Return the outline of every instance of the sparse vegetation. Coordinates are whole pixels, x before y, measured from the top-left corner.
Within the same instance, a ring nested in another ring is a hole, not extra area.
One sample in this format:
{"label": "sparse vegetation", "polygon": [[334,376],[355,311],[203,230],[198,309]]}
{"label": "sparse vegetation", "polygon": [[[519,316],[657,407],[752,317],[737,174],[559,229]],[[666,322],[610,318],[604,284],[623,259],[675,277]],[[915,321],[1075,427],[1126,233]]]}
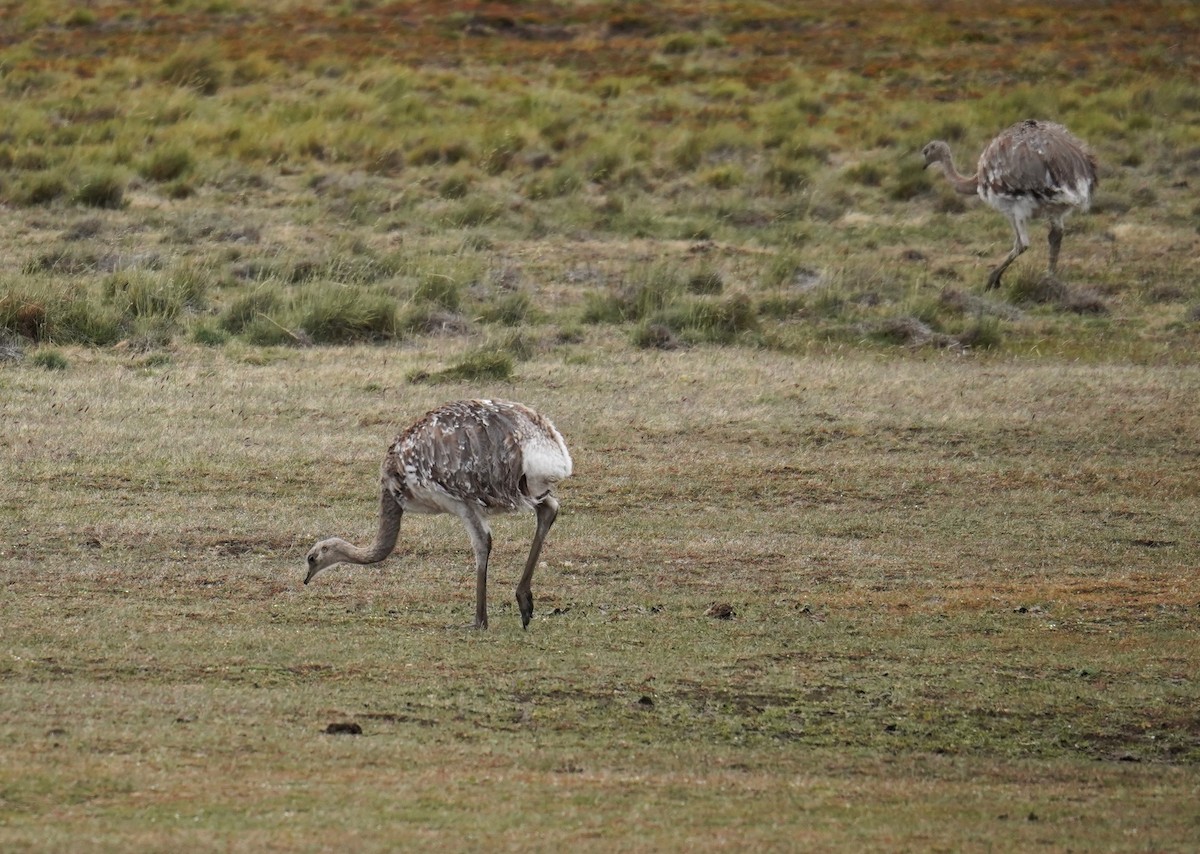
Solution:
{"label": "sparse vegetation", "polygon": [[66,370],[69,364],[68,360],[63,354],[56,350],[40,350],[31,357],[32,365],[53,371],[59,371]]}
{"label": "sparse vegetation", "polygon": [[90,207],[115,209],[121,207],[124,201],[126,181],[119,173],[111,169],[104,169],[81,177],[79,183],[72,196],[72,200],[82,205]]}
{"label": "sparse vegetation", "polygon": [[397,330],[397,303],[387,294],[374,293],[349,286],[328,284],[315,284],[307,287],[302,291],[295,308],[295,324],[315,343],[344,343],[378,340],[394,337]]}
{"label": "sparse vegetation", "polygon": [[[599,7],[572,3],[552,14],[536,4],[509,27],[448,18],[444,24],[404,22],[396,53],[382,54],[325,9],[284,7],[327,35],[315,55],[281,44],[265,7],[247,12],[238,41],[219,36],[220,7],[174,6],[171,27],[189,35],[186,46],[144,30],[137,57],[102,47],[139,16],[138,5],[96,11],[50,2],[47,15],[5,23],[13,35],[0,58],[6,90],[19,93],[0,152],[0,198],[19,209],[37,206],[55,216],[82,206],[104,212],[104,233],[62,232],[97,259],[153,246],[167,257],[146,275],[163,279],[183,253],[221,287],[220,313],[262,282],[290,283],[286,266],[321,249],[326,256],[303,275],[343,284],[379,284],[404,276],[391,290],[398,301],[431,301],[449,313],[510,323],[520,297],[499,308],[451,270],[460,260],[450,233],[458,229],[502,252],[510,241],[537,241],[535,281],[546,284],[570,275],[573,239],[592,234],[617,286],[564,290],[547,312],[536,286],[527,291],[544,320],[678,326],[652,285],[637,298],[637,280],[652,265],[694,294],[739,293],[764,329],[752,343],[804,352],[824,339],[875,346],[857,331],[903,313],[912,292],[932,297],[948,283],[977,290],[980,254],[1008,241],[997,223],[923,172],[917,152],[927,138],[944,138],[969,153],[1008,122],[1025,115],[1048,115],[1077,130],[1097,151],[1105,171],[1093,215],[1072,219],[1061,296],[1029,280],[1046,249],[1039,244],[1019,262],[1009,301],[1046,310],[996,318],[995,354],[1030,356],[1032,344],[1067,331],[1073,355],[1113,353],[1110,339],[1087,334],[1097,313],[1139,319],[1129,348],[1149,360],[1196,352],[1193,329],[1176,321],[1197,287],[1181,273],[1195,220],[1186,173],[1200,110],[1179,73],[1178,30],[1195,26],[1194,15],[1173,3],[1121,48],[1130,58],[1063,81],[1046,81],[1033,42],[1002,51],[1006,36],[963,42],[982,13],[972,7],[954,20],[874,9],[850,40],[867,48],[881,37],[927,46],[921,61],[887,60],[867,74],[845,71],[844,55],[808,31],[839,32],[852,17],[851,7],[819,9],[805,22],[780,9],[758,19],[734,7],[712,17],[652,27],[607,19]],[[853,292],[836,295],[851,311],[808,325],[805,296],[780,292],[780,268],[838,270],[848,259],[895,280],[905,299],[862,303]],[[670,251],[651,261],[622,248],[637,239],[704,243],[704,265]],[[777,56],[801,44],[805,67],[760,63],[740,44],[770,30]],[[39,63],[24,36],[35,19],[58,22],[53,59]],[[944,54],[959,90],[1001,89],[1004,99],[940,100],[946,82],[932,72]],[[383,44],[400,21],[368,3],[354,14]],[[423,275],[395,263],[397,235],[425,254]],[[405,59],[456,55],[468,45],[469,68],[452,70]],[[1080,15],[1079,32],[1110,29],[1105,8]],[[1178,287],[1175,317],[1142,295]],[[37,241],[18,244],[14,260],[26,269],[46,247]],[[193,338],[203,313],[177,315],[175,336]],[[74,283],[94,292],[113,271],[98,262],[87,281]],[[954,43],[969,44],[992,59],[962,63]],[[402,323],[369,334],[384,343],[413,330]],[[230,335],[274,341],[259,325]],[[235,210],[247,221],[210,227]],[[593,79],[579,68],[620,67]],[[726,346],[750,341],[722,336]]]}
{"label": "sparse vegetation", "polygon": [[466,354],[451,366],[437,371],[415,370],[408,375],[409,382],[434,384],[458,382],[465,383],[489,383],[508,380],[512,377],[514,369],[514,360],[512,356],[500,349],[492,347],[482,347]]}

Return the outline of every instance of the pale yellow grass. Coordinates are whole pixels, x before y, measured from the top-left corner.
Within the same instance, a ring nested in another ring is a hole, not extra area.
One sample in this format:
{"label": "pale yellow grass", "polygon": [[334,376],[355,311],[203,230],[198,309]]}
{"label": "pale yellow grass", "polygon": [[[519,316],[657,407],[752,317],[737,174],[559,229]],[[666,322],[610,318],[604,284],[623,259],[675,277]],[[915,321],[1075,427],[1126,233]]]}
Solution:
{"label": "pale yellow grass", "polygon": [[[0,370],[0,430],[5,704],[0,709],[0,844],[37,850],[390,850],[413,846],[539,850],[1025,850],[1030,847],[1185,850],[1195,841],[1197,639],[1200,379],[1186,368],[861,355],[800,358],[743,348],[641,353],[595,329],[584,344],[555,347],[520,365],[512,383],[410,386],[408,372],[452,362],[464,344],[295,350],[177,348],[167,363],[148,367],[142,354],[66,349],[67,371],[45,371],[25,362]],[[515,397],[551,415],[569,441],[577,464],[534,585],[537,615],[525,633],[510,602],[533,518],[497,519],[490,633],[469,632],[473,578],[462,526],[452,519],[406,518],[397,555],[378,568],[335,568],[304,588],[302,556],[315,538],[336,534],[363,541],[374,531],[376,468],[392,435],[431,405],[459,396]],[[362,737],[323,736],[334,721],[360,722]],[[730,622],[703,616],[714,601],[734,606]]]}

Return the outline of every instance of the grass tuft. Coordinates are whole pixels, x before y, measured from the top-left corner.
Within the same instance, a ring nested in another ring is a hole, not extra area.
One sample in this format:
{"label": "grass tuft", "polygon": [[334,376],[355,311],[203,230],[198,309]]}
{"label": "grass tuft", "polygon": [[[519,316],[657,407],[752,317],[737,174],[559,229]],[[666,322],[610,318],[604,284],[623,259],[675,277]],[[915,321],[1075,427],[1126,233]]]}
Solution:
{"label": "grass tuft", "polygon": [[188,307],[198,307],[203,297],[203,291],[198,280],[188,277],[176,278],[161,272],[137,270],[127,270],[107,276],[102,286],[104,297],[124,314],[131,317],[157,316],[167,319],[175,319]]}
{"label": "grass tuft", "polygon": [[157,148],[148,155],[139,168],[139,173],[147,179],[162,183],[178,181],[193,169],[195,164],[194,156],[191,150],[181,145],[171,145]]}
{"label": "grass tuft", "polygon": [[539,320],[540,314],[534,304],[532,297],[527,292],[519,291],[510,294],[506,294],[484,306],[481,312],[482,319],[490,323],[496,323],[507,326],[515,326]]}
{"label": "grass tuft", "polygon": [[375,341],[395,337],[397,330],[397,302],[386,294],[366,292],[355,287],[326,283],[307,286],[299,301],[296,312],[295,326],[303,331],[314,344],[345,344],[357,341]]}
{"label": "grass tuft", "polygon": [[225,77],[214,49],[206,47],[189,47],[180,50],[170,56],[163,64],[159,72],[159,79],[172,85],[193,90],[205,96],[215,95],[220,89]]}
{"label": "grass tuft", "polygon": [[10,192],[10,197],[17,204],[28,206],[45,205],[66,196],[68,192],[68,182],[63,170],[55,169],[35,173],[21,177]]}
{"label": "grass tuft", "polygon": [[681,346],[681,342],[672,330],[664,324],[655,322],[644,321],[636,326],[631,334],[631,341],[637,348],[646,349],[673,350]]}
{"label": "grass tuft", "polygon": [[718,295],[724,290],[724,279],[720,272],[713,269],[707,268],[694,273],[688,278],[686,288],[689,293],[701,295]]}
{"label": "grass tuft", "polygon": [[493,348],[480,348],[469,353],[453,365],[440,371],[430,372],[423,370],[414,371],[408,375],[409,381],[415,384],[437,384],[459,382],[483,382],[506,381],[512,378],[515,365],[513,357],[509,354]]}
{"label": "grass tuft", "polygon": [[230,340],[230,334],[215,323],[205,321],[196,324],[192,330],[192,340],[199,344],[209,347],[217,347],[222,346]]}
{"label": "grass tuft", "polygon": [[0,296],[0,328],[29,340],[70,344],[105,345],[117,342],[130,322],[129,316],[112,306],[100,303],[86,290],[49,282],[27,280]]}
{"label": "grass tuft", "polygon": [[219,327],[228,333],[239,334],[245,331],[262,317],[272,315],[282,305],[282,295],[277,286],[265,285],[243,294],[233,301],[220,315]]}
{"label": "grass tuft", "polygon": [[56,350],[40,350],[32,356],[30,361],[34,366],[53,371],[64,371],[69,367],[69,363],[65,356]]}
{"label": "grass tuft", "polygon": [[117,209],[122,208],[127,181],[117,170],[107,168],[93,171],[82,178],[73,192],[71,197],[74,202],[89,207],[108,209]]}
{"label": "grass tuft", "polygon": [[451,312],[456,312],[461,308],[463,297],[463,285],[452,276],[432,273],[423,276],[413,295],[415,300],[432,304]]}
{"label": "grass tuft", "polygon": [[722,300],[702,297],[679,299],[649,315],[650,325],[660,325],[673,332],[689,343],[711,343],[726,344],[733,343],[738,337],[759,330],[759,319],[751,299],[742,293]]}

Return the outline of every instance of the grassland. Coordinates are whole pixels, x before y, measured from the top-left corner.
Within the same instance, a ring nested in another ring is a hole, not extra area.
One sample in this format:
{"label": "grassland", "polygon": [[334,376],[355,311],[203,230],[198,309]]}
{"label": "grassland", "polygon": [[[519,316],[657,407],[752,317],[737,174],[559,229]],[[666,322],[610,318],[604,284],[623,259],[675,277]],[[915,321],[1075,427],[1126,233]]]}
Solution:
{"label": "grassland", "polygon": [[[1189,3],[1034,4],[522,3],[178,3],[0,3],[0,82],[8,114],[0,145],[0,840],[3,850],[827,850],[1194,850],[1200,842],[1200,543],[1198,182],[1200,13]],[[305,589],[301,558],[318,536],[370,536],[375,472],[389,436],[429,406],[457,396],[516,397],[554,417],[577,463],[534,585],[537,616],[523,633],[511,597],[533,518],[497,519],[489,633],[471,632],[473,581],[464,531],[450,518],[406,520],[398,555],[380,567],[330,570]],[[1058,287],[1046,286],[1042,237],[993,295],[981,283],[1011,241],[1000,216],[959,199],[920,169],[920,145],[942,136],[967,164],[992,132],[1030,114],[1064,121],[1098,152],[1103,180],[1093,212],[1070,220]]]}

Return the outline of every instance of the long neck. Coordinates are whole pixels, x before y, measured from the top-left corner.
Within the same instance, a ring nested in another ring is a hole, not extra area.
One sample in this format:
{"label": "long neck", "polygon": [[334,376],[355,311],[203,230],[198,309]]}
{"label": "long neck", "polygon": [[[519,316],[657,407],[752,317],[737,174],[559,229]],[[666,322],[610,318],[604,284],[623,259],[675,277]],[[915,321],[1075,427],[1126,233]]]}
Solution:
{"label": "long neck", "polygon": [[402,515],[402,509],[384,485],[380,491],[380,509],[378,530],[373,543],[365,549],[347,544],[344,550],[347,561],[360,564],[376,563],[385,559],[394,549],[400,528]]}
{"label": "long neck", "polygon": [[939,161],[942,170],[956,192],[965,195],[976,195],[978,187],[978,172],[969,176],[960,175],[951,155],[947,154],[945,158]]}

